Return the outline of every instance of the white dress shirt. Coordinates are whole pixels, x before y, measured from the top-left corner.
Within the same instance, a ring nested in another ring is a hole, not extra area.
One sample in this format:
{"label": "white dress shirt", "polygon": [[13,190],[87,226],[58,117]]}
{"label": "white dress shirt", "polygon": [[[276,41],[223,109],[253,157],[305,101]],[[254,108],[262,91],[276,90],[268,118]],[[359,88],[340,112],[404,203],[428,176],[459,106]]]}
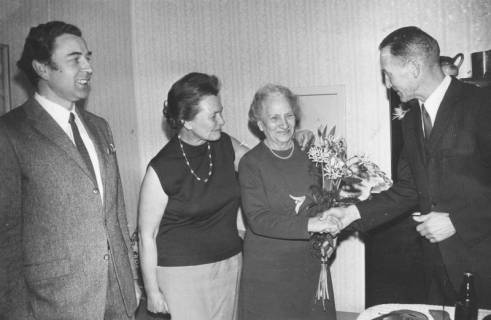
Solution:
{"label": "white dress shirt", "polygon": [[[419,101],[420,109],[422,104],[424,104],[424,106],[431,119],[432,126],[434,126],[436,116],[441,103],[446,92],[450,84],[451,80],[451,76],[445,76],[443,80],[440,84],[430,95],[424,102]],[[424,133],[424,126],[423,131]],[[423,112],[420,113],[423,114]]]}
{"label": "white dress shirt", "polygon": [[95,172],[97,183],[101,198],[103,201],[103,188],[99,161],[95,147],[84,125],[76,111],[74,103],[69,110],[46,98],[35,92],[34,98],[48,113],[68,136],[72,142],[76,147],[71,127],[69,123],[69,118],[72,111],[75,115],[75,122],[79,130],[82,139],[88,152]]}

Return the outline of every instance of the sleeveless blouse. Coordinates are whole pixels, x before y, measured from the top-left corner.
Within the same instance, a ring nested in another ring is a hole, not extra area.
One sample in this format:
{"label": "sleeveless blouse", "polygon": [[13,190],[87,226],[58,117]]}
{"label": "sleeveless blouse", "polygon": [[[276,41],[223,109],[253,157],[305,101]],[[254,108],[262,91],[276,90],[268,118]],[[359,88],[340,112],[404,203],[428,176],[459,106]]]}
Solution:
{"label": "sleeveless blouse", "polygon": [[206,184],[204,180],[208,175],[209,167],[208,144],[193,146],[181,141],[191,167],[202,180],[198,181],[191,173],[182,153],[177,135],[173,137],[155,157],[151,160],[149,165],[155,170],[164,191],[168,197],[168,201],[156,240],[159,266],[184,266],[204,264],[220,261],[232,257],[242,250],[242,241],[238,235],[236,222],[240,199],[240,190],[234,166],[235,155],[230,137],[223,132],[219,140],[210,142],[213,167],[212,174]]}

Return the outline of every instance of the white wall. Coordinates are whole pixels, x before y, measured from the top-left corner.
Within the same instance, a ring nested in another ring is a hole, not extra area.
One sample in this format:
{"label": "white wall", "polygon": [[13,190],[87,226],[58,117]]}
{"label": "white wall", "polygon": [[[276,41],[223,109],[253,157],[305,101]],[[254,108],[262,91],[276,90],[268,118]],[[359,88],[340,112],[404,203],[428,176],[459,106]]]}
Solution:
{"label": "white wall", "polygon": [[223,83],[222,97],[225,106],[226,130],[253,145],[257,142],[247,130],[246,119],[248,107],[255,89],[265,82],[278,82],[291,87],[305,87],[344,84],[347,90],[348,130],[347,138],[352,152],[366,152],[385,169],[389,170],[389,120],[387,102],[379,71],[377,46],[384,36],[398,27],[415,24],[433,35],[440,43],[443,55],[466,54],[460,75],[467,76],[470,71],[469,52],[491,48],[491,39],[487,31],[491,25],[491,2],[487,0],[311,0],[300,1],[296,0],[188,0],[184,1],[132,0],[135,82],[137,103],[141,111],[138,115],[139,139],[141,147],[142,167],[166,141],[160,127],[162,103],[171,84],[187,72],[199,71],[217,74]]}

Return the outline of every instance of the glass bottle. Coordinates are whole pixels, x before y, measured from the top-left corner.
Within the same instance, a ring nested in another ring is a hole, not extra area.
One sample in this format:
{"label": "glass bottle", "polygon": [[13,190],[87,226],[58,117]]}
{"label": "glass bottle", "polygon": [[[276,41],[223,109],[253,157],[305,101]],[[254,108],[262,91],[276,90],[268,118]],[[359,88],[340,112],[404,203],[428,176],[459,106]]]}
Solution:
{"label": "glass bottle", "polygon": [[474,286],[474,282],[472,273],[464,273],[464,276],[459,296],[455,305],[455,309],[454,320],[477,320],[478,307],[477,303],[477,299]]}

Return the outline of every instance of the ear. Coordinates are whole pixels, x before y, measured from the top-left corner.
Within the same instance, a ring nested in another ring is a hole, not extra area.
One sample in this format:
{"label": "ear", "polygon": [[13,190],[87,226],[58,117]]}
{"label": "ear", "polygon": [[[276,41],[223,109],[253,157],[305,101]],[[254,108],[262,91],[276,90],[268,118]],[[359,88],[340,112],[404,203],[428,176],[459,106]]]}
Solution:
{"label": "ear", "polygon": [[421,74],[422,70],[422,66],[420,61],[416,59],[413,59],[408,62],[408,66],[410,73],[415,79],[419,77]]}
{"label": "ear", "polygon": [[32,62],[32,66],[34,70],[38,75],[41,78],[45,80],[49,79],[48,78],[48,65],[44,63],[42,63],[36,60],[33,60]]}
{"label": "ear", "polygon": [[257,125],[260,131],[263,132],[264,132],[264,126],[262,122],[263,121],[257,121]]}
{"label": "ear", "polygon": [[183,125],[186,129],[191,130],[192,130],[192,126],[190,122],[188,121],[183,121]]}

